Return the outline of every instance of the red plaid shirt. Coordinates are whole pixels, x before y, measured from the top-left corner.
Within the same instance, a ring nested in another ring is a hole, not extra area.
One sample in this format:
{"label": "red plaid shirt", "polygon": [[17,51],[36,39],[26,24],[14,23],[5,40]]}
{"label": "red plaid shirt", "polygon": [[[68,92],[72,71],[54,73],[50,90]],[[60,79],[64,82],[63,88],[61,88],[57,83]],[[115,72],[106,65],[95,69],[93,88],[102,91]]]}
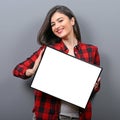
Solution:
{"label": "red plaid shirt", "polygon": [[[59,115],[60,107],[60,100],[56,98],[42,92],[37,90],[34,90],[35,97],[35,101],[33,111],[34,112],[36,116],[36,120],[57,120]],[[84,44],[79,42],[77,46],[74,47],[74,53],[76,58],[80,59],[95,65],[99,66],[100,64],[100,60],[98,50],[96,46]],[[28,78],[25,74],[25,73],[28,68],[32,68],[35,62],[35,61],[38,57],[40,52],[45,46],[41,46],[39,50],[35,52],[32,56],[28,58],[23,62],[17,65],[13,71],[13,74],[17,77],[19,77],[23,79],[27,79]],[[89,101],[85,109],[86,110],[80,109],[80,120],[91,120],[92,113],[91,108],[91,104],[90,99]],[[65,53],[68,53],[69,51],[62,41],[61,42],[51,46],[52,47],[56,49]],[[100,86],[95,90],[93,90],[94,93],[98,91],[100,87]]]}

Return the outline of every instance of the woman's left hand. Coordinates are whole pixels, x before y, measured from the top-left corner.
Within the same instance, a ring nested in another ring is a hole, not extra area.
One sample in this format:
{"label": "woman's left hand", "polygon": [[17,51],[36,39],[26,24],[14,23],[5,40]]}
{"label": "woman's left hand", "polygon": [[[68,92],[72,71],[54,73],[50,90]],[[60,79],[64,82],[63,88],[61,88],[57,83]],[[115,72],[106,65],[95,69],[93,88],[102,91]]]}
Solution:
{"label": "woman's left hand", "polygon": [[98,88],[99,89],[101,78],[99,77],[95,84],[94,88],[95,92]]}

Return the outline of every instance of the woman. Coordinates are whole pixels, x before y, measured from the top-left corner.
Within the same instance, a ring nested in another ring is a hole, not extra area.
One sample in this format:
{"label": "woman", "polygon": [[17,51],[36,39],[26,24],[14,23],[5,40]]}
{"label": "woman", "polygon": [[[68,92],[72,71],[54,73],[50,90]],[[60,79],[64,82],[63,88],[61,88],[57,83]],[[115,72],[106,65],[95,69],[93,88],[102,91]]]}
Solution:
{"label": "woman", "polygon": [[[13,73],[16,77],[19,77],[23,79],[26,79],[32,76],[33,76],[37,69],[43,53],[46,46],[49,46],[58,50],[64,53],[70,54],[71,55],[77,58],[85,61],[98,66],[100,65],[100,60],[98,50],[96,46],[85,44],[81,42],[81,39],[79,27],[76,18],[71,10],[65,6],[55,6],[49,11],[39,32],[38,37],[38,41],[41,46],[38,51],[37,51],[30,57],[26,60],[19,64],[14,68]],[[56,120],[60,119],[61,120],[65,119],[69,120],[69,118],[75,119],[78,120],[91,120],[91,114],[92,116],[91,107],[91,98],[89,101],[85,109],[84,110],[68,103],[56,98],[37,90],[34,91],[35,96],[35,100],[34,107],[33,111],[35,116],[35,120]],[[100,79],[98,79],[93,90],[93,93],[95,93],[99,90],[100,86]]]}

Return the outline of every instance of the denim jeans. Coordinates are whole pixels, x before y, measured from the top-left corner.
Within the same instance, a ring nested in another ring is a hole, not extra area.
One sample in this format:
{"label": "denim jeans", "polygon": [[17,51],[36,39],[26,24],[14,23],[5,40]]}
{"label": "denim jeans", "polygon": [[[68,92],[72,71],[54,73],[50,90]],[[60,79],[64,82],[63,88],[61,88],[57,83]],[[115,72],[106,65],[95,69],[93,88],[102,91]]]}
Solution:
{"label": "denim jeans", "polygon": [[79,120],[79,118],[70,117],[68,116],[60,115],[59,118],[59,120]]}
{"label": "denim jeans", "polygon": [[[60,115],[58,120],[79,120],[79,118],[75,118],[67,116],[63,116],[62,114],[62,116]],[[33,116],[32,120],[37,120],[35,118],[35,114],[33,112]]]}
{"label": "denim jeans", "polygon": [[33,113],[33,115],[32,120],[36,120],[35,117],[35,113]]}

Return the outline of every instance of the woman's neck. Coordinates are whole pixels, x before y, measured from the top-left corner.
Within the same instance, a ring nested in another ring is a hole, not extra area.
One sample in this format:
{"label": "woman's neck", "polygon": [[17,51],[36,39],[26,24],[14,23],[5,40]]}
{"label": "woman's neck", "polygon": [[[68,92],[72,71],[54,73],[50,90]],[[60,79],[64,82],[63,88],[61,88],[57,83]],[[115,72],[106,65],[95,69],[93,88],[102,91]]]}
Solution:
{"label": "woman's neck", "polygon": [[73,49],[78,43],[78,42],[76,38],[72,38],[68,39],[62,39],[62,40],[68,49]]}
{"label": "woman's neck", "polygon": [[78,43],[77,39],[75,38],[71,38],[73,39],[62,39],[63,43],[65,44],[69,51],[68,54],[73,55],[71,56],[75,56],[74,52],[74,48]]}

